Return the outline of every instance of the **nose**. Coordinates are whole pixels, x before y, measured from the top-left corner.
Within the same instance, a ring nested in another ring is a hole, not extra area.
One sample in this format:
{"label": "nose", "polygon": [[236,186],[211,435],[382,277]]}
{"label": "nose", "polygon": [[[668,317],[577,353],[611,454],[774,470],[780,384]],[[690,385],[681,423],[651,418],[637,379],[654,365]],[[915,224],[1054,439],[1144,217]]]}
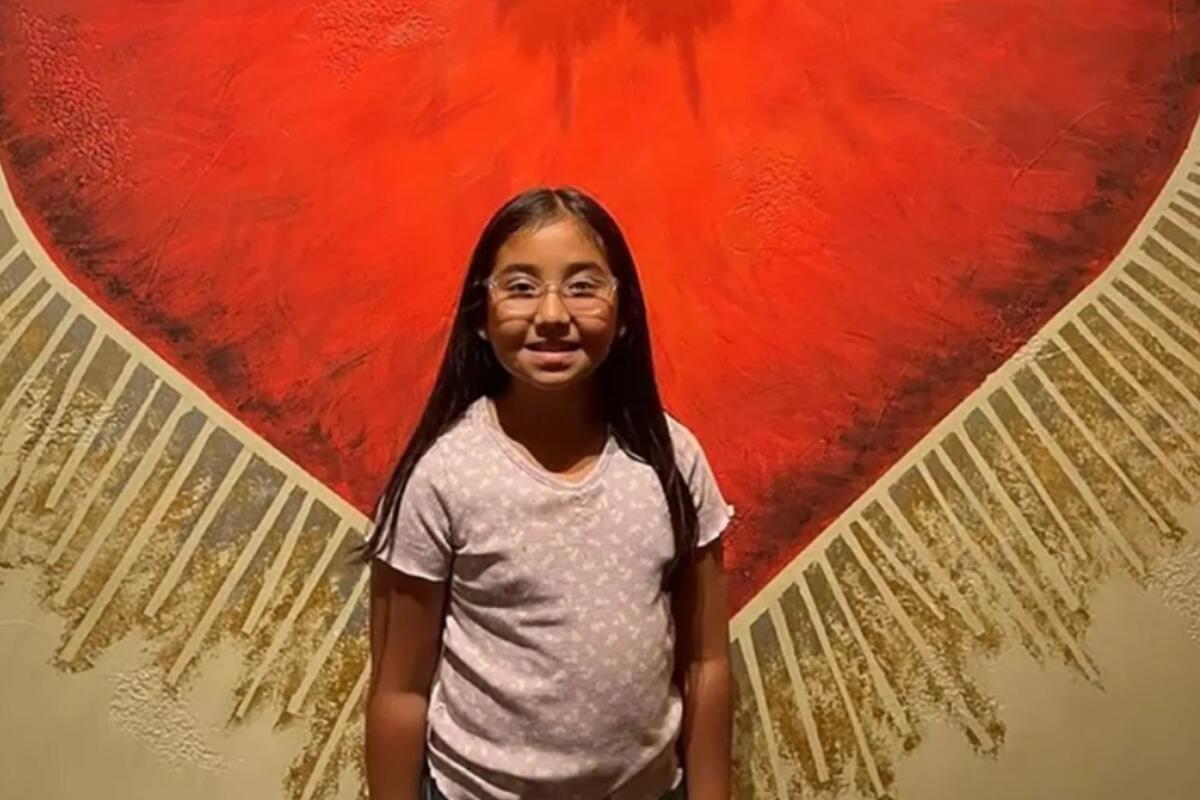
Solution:
{"label": "nose", "polygon": [[559,295],[557,286],[549,286],[538,306],[534,321],[535,325],[540,324],[564,324],[570,322],[570,317]]}

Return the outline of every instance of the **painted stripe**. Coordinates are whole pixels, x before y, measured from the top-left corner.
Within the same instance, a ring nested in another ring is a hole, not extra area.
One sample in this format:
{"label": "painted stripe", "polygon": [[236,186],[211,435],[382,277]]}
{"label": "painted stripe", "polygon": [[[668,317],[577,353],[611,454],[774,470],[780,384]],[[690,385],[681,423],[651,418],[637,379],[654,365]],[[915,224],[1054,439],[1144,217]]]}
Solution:
{"label": "painted stripe", "polygon": [[[89,606],[83,619],[74,630],[58,656],[65,662],[73,661],[84,643],[123,583],[182,485],[184,478],[194,465],[203,448],[194,446],[197,436],[182,461],[176,468],[167,486],[160,495],[147,519],[141,525],[116,566],[109,574],[99,594]],[[148,467],[143,473],[140,465],[138,471],[122,492],[123,497],[128,493],[130,501],[135,492],[129,489],[139,487],[151,471]],[[173,429],[182,415],[177,408],[162,430]],[[158,459],[146,458],[142,464],[157,464]],[[69,591],[64,588],[59,594],[64,598],[60,602],[64,602]],[[113,508],[121,504],[119,499]],[[122,510],[129,505],[125,503]]]}
{"label": "painted stripe", "polygon": [[764,736],[774,784],[770,796],[786,800],[789,796],[786,782],[783,778],[782,765],[776,735],[776,727],[772,722],[755,649],[750,637],[746,637],[741,642],[753,696],[759,727]]}
{"label": "painted stripe", "polygon": [[[67,399],[73,397],[88,366],[100,347],[103,337],[93,330],[82,355],[70,371],[63,391],[50,396],[45,411],[49,411],[50,417],[45,425],[35,429],[33,446],[26,457],[20,459],[19,466],[13,485],[0,507],[0,531],[5,529],[17,500],[25,491],[46,448],[53,438],[50,433],[57,435],[64,415],[69,405]],[[7,484],[13,477],[7,470],[8,461],[0,464],[0,486]],[[13,466],[18,462],[14,458]]]}
{"label": "painted stripe", "polygon": [[[149,618],[155,617],[178,583],[183,573],[219,510],[227,500],[234,486],[243,474],[251,459],[251,453],[244,448],[225,472],[217,488],[206,504],[204,509],[152,595],[143,612]],[[216,434],[215,428],[210,436]]]}
{"label": "painted stripe", "polygon": [[337,616],[327,630],[316,652],[306,666],[301,682],[287,704],[288,713],[299,715],[315,680],[323,669],[336,643],[342,636],[352,614],[360,605],[363,593],[369,581],[370,570],[362,569],[352,591],[343,604]]}
{"label": "painted stripe", "polygon": [[167,683],[172,686],[176,685],[183,672],[198,652],[214,622],[225,606],[272,527],[281,514],[294,485],[288,480],[279,490],[230,569],[212,600],[208,605],[167,674]]}
{"label": "painted stripe", "polygon": [[301,800],[313,800],[336,751],[341,744],[351,718],[359,708],[369,678],[370,666],[368,662],[361,670],[357,679],[340,708],[335,719],[331,730],[323,745],[318,757],[301,793]]}
{"label": "painted stripe", "polygon": [[343,521],[327,542],[314,567],[310,572],[284,618],[274,627],[272,638],[266,652],[259,661],[253,672],[249,687],[244,693],[235,713],[235,718],[242,718],[245,714],[262,684],[268,671],[292,633],[294,625],[321,577],[323,577],[348,530],[347,524]]}
{"label": "painted stripe", "polygon": [[769,607],[769,615],[783,654],[783,659],[803,726],[810,753],[813,759],[818,782],[825,785],[830,779],[830,772],[816,722],[813,715],[811,698],[796,656],[796,647],[793,641],[781,608],[777,603]]}

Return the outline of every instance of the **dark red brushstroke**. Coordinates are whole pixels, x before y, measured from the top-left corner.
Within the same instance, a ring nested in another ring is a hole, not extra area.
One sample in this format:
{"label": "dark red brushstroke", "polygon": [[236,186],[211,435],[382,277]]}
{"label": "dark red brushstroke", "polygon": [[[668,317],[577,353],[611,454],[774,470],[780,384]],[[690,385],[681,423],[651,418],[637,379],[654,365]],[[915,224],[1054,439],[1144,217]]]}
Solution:
{"label": "dark red brushstroke", "polygon": [[529,0],[411,2],[230,0],[221,3],[39,0],[0,9],[0,151],[19,204],[72,279],[224,406],[361,509],[368,509],[431,383],[467,253],[487,214],[510,193],[531,184],[569,182],[591,189],[619,215],[633,243],[648,290],[662,388],[672,410],[698,432],[742,517],[728,544],[733,600],[739,607],[909,447],[1102,269],[1125,241],[1180,156],[1200,108],[1200,3],[1106,0],[936,2]]}

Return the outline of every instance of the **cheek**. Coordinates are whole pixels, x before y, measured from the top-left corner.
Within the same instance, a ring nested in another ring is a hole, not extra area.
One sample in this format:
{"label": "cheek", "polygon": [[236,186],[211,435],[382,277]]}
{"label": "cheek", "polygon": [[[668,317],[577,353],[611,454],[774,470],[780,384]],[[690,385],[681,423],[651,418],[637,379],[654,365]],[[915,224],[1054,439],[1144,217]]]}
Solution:
{"label": "cheek", "polygon": [[499,350],[508,350],[519,349],[527,339],[528,323],[520,320],[497,321],[494,317],[489,317],[487,329],[490,342]]}
{"label": "cheek", "polygon": [[616,336],[617,324],[609,320],[597,319],[593,320],[583,320],[578,324],[581,342],[585,350],[594,358],[601,356],[610,349]]}

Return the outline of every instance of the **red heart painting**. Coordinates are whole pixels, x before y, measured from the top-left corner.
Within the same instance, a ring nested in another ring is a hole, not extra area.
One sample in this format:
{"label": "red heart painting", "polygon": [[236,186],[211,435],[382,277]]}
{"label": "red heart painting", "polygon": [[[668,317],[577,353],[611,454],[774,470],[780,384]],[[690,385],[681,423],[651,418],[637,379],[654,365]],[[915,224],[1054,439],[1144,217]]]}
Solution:
{"label": "red heart painting", "polygon": [[430,387],[469,250],[486,217],[509,195],[532,184],[574,183],[596,194],[619,218],[631,238],[648,295],[660,378],[669,407],[699,434],[741,519],[727,554],[738,607],[889,465],[1097,274],[1124,243],[1181,153],[1200,106],[1200,3],[1133,0],[688,0],[377,0],[172,2],[30,0],[0,9],[3,164],[22,210],[69,277],[221,404],[362,510],[369,509]]}

